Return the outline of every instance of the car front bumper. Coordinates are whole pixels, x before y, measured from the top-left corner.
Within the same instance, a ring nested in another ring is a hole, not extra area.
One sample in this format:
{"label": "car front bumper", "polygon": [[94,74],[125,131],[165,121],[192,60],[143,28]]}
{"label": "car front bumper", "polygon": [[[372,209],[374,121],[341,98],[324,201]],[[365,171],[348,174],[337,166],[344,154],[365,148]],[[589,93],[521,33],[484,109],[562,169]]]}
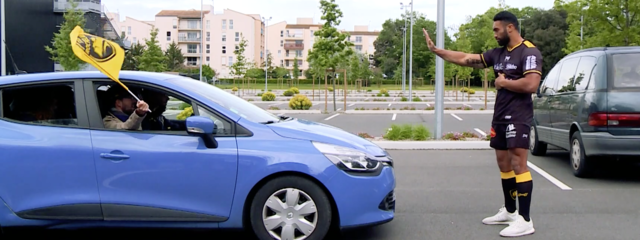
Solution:
{"label": "car front bumper", "polygon": [[360,227],[381,224],[393,220],[395,212],[395,190],[396,181],[393,167],[385,166],[381,171],[379,175],[373,176],[353,175],[349,173],[342,171],[333,176],[327,185],[335,201],[340,219],[340,228],[344,229],[347,228]]}

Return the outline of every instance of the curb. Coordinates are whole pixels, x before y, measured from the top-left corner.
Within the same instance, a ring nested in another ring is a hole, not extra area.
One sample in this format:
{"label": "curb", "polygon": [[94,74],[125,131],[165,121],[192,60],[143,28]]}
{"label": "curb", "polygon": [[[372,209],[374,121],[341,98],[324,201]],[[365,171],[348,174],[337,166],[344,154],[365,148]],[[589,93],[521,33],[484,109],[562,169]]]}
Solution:
{"label": "curb", "polygon": [[320,110],[266,110],[269,112],[276,114],[284,113],[297,114],[320,114],[323,112]]}
{"label": "curb", "polygon": [[[350,101],[352,102],[347,101],[347,104],[363,105],[364,104],[376,104],[381,105],[386,104],[409,105],[420,105],[420,104],[424,105],[428,104],[431,105],[435,105],[436,103],[432,101],[414,102],[390,101],[368,101],[364,102]],[[444,102],[444,105],[484,105],[484,101],[466,102],[458,102],[454,101],[452,102]],[[249,101],[250,103],[259,104],[268,104],[273,105],[284,104],[288,104],[290,101]],[[324,105],[325,101],[312,101],[312,104],[317,105],[315,104],[320,104]],[[487,105],[493,105],[496,103],[491,101],[487,101]],[[344,102],[335,102],[343,105],[344,105]],[[328,102],[332,105],[334,103]]]}
{"label": "curb", "polygon": [[[344,113],[349,114],[404,114],[435,114],[435,110],[348,110]],[[495,110],[444,110],[444,114],[493,114]]]}
{"label": "curb", "polygon": [[373,143],[386,150],[488,150],[492,149],[489,144],[489,141],[372,141]]}

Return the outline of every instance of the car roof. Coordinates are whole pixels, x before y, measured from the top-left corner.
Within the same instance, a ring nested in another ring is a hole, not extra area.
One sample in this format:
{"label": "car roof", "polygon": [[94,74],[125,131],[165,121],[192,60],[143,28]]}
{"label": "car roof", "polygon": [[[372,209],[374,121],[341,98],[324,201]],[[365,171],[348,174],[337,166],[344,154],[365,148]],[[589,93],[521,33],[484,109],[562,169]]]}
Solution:
{"label": "car roof", "polygon": [[[8,84],[34,82],[38,81],[70,79],[109,79],[106,75],[99,71],[65,71],[61,72],[32,73],[6,76],[0,77],[0,86]],[[156,81],[180,77],[176,75],[172,74],[154,72],[136,71],[120,71],[119,78],[124,80],[129,79],[150,82],[158,82]]]}
{"label": "car roof", "polygon": [[610,54],[619,53],[633,53],[637,52],[640,53],[640,46],[617,46],[613,47],[596,47],[584,49],[573,52],[566,56],[570,56],[584,53],[589,52],[602,52]]}

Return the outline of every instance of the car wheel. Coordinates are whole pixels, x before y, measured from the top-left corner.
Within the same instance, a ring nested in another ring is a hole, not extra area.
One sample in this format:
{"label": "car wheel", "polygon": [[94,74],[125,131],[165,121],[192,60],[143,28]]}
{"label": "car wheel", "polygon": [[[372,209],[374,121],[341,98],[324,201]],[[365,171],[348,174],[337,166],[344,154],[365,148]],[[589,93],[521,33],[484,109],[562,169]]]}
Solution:
{"label": "car wheel", "polygon": [[310,180],[301,177],[291,176],[287,176],[274,179],[265,184],[256,194],[252,202],[250,213],[250,219],[253,230],[257,237],[262,240],[270,239],[285,240],[303,239],[310,240],[320,240],[324,238],[330,228],[332,216],[332,211],[330,202],[327,196],[321,188]]}
{"label": "car wheel", "polygon": [[543,142],[540,142],[538,138],[536,126],[535,125],[531,125],[530,129],[529,140],[530,142],[529,149],[532,155],[538,156],[542,156],[546,154],[547,150],[547,144]]}
{"label": "car wheel", "polygon": [[592,169],[593,161],[585,155],[583,142],[579,131],[577,131],[571,136],[570,153],[570,160],[573,172],[575,176],[581,178],[590,176],[592,173]]}

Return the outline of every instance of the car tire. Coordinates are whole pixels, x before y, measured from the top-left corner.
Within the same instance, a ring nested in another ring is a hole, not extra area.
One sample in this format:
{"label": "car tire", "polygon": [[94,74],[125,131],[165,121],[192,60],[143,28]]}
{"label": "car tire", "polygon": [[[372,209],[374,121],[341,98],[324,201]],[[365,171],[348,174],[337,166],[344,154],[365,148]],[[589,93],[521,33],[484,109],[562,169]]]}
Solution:
{"label": "car tire", "polygon": [[530,142],[529,149],[532,155],[537,156],[542,156],[546,155],[548,144],[540,141],[539,140],[535,124],[532,124],[530,128],[530,132],[529,137]]}
{"label": "car tire", "polygon": [[[261,187],[256,194],[252,201],[250,209],[250,221],[254,234],[262,240],[273,239],[291,240],[295,239],[283,237],[285,228],[292,229],[295,237],[302,236],[302,231],[306,232],[306,240],[320,240],[324,238],[328,232],[330,228],[332,217],[332,209],[330,201],[323,189],[313,182],[305,178],[294,176],[286,176],[271,180]],[[288,203],[287,198],[294,200],[297,198],[297,202],[293,203]],[[271,221],[264,223],[268,215]],[[312,211],[316,212],[309,215],[305,214]],[[299,208],[304,206],[310,206],[307,208]],[[308,210],[300,212],[303,209]],[[276,212],[280,209],[280,213]],[[307,220],[302,222],[299,220]]]}
{"label": "car tire", "polygon": [[573,174],[577,177],[583,178],[591,176],[593,172],[593,166],[594,162],[593,159],[586,156],[584,150],[584,145],[579,131],[577,131],[572,134],[569,152],[571,167],[572,165]]}

